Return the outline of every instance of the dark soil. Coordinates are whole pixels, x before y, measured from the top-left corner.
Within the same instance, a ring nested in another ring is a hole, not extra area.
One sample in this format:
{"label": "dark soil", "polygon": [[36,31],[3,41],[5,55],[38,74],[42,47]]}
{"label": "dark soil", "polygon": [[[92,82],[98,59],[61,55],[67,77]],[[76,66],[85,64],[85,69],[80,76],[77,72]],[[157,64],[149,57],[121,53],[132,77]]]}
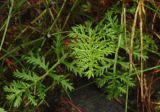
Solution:
{"label": "dark soil", "polygon": [[110,101],[106,99],[106,98],[98,88],[96,88],[96,86],[92,84],[93,85],[85,86],[87,83],[87,81],[81,80],[80,80],[76,82],[76,86],[80,87],[82,87],[76,90],[75,91],[71,96],[71,98],[75,104],[76,105],[79,107],[82,112],[124,112],[124,110],[122,106],[116,102],[114,101]]}
{"label": "dark soil", "polygon": [[[45,108],[45,112],[124,112],[124,110],[123,106],[119,103],[113,100],[111,101],[107,100],[105,95],[103,94],[102,90],[98,89],[95,84],[86,80],[82,79],[78,80],[77,79],[75,83],[74,83],[75,88],[77,88],[74,92],[70,94],[70,98],[66,97],[68,96],[63,97],[59,97],[60,94],[59,95],[55,95],[56,97],[53,97],[55,98],[50,97],[49,101],[47,101],[49,104],[49,106],[46,110]],[[56,102],[52,102],[54,101],[57,96],[57,98],[58,98]],[[58,92],[60,93],[60,91]],[[58,93],[57,91],[56,93]]]}

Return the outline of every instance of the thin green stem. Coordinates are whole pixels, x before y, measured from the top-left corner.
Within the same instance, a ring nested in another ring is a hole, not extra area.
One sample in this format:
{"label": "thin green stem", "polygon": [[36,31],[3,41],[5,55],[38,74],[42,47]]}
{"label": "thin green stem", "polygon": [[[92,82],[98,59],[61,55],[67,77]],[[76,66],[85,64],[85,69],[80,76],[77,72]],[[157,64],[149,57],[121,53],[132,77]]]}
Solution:
{"label": "thin green stem", "polygon": [[41,38],[39,38],[35,40],[28,42],[22,45],[20,45],[9,52],[5,52],[7,53],[5,54],[1,57],[0,56],[0,60],[4,59],[5,57],[15,52],[20,50],[22,46],[23,49],[25,47],[33,44],[44,39],[42,36]]}
{"label": "thin green stem", "polygon": [[[126,27],[126,8],[125,3],[123,3],[123,7],[122,16],[122,22],[124,26],[124,32],[125,44],[126,50],[128,45],[127,44],[127,40]],[[129,86],[130,85],[126,84],[126,91],[125,104],[125,112],[129,111],[128,110],[128,98]],[[129,76],[126,78],[130,77],[131,72],[129,69]]]}
{"label": "thin green stem", "polygon": [[132,75],[138,74],[142,72],[144,72],[142,73],[146,72],[156,69],[160,69],[160,65],[152,67],[142,70],[143,71],[140,70],[136,70],[138,71],[130,74]]}
{"label": "thin green stem", "polygon": [[79,0],[76,0],[73,5],[69,13],[66,18],[62,28],[63,30],[66,25],[71,15],[71,14],[73,11],[78,1]]}
{"label": "thin green stem", "polygon": [[53,23],[50,27],[48,33],[50,33],[50,32],[58,20],[63,10],[67,0],[64,0],[64,1],[59,12],[58,13],[58,14]]}
{"label": "thin green stem", "polygon": [[[50,34],[51,31],[53,27],[54,27],[58,20],[63,10],[67,0],[64,0],[64,1],[59,12],[58,12],[57,16],[54,21],[52,25],[48,28],[47,35]],[[45,38],[42,42],[41,47],[43,46],[46,40]]]}
{"label": "thin green stem", "polygon": [[118,57],[118,54],[121,42],[122,35],[119,35],[118,44],[115,55],[114,62],[113,73],[115,77],[116,74],[116,69]]}
{"label": "thin green stem", "polygon": [[41,80],[45,78],[53,69],[61,63],[61,60],[62,58],[59,60],[47,71],[46,72],[45,74],[41,76],[39,80]]}
{"label": "thin green stem", "polygon": [[8,18],[7,19],[5,28],[2,39],[0,46],[0,50],[1,52],[2,48],[6,35],[9,24],[11,16],[11,15],[13,8],[14,0],[11,0],[11,5],[9,11]]}

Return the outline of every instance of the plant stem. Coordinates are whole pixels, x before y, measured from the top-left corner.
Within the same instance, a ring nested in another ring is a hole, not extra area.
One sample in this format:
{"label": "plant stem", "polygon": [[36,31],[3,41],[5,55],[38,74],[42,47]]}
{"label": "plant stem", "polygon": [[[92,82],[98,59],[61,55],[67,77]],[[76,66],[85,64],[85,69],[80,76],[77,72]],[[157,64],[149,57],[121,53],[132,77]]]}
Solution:
{"label": "plant stem", "polygon": [[13,8],[14,0],[11,0],[11,5],[9,11],[8,18],[7,19],[5,28],[2,39],[0,46],[0,50],[1,52],[2,48],[6,35],[8,27],[10,21],[11,15]]}
{"label": "plant stem", "polygon": [[[125,3],[123,3],[123,7],[122,16],[122,21],[121,22],[123,26],[124,32],[125,45],[126,49],[128,47],[127,42],[126,28],[126,7]],[[128,94],[129,90],[129,86],[127,83],[126,87],[126,91],[125,104],[125,112],[129,111],[128,110],[128,96],[129,92]],[[131,73],[129,70],[129,76],[125,78],[131,77],[130,76],[130,72]]]}
{"label": "plant stem", "polygon": [[31,45],[39,41],[45,39],[42,37],[40,38],[39,38],[30,42],[26,43],[22,45],[20,45],[9,52],[5,52],[7,53],[5,54],[1,57],[0,56],[0,60],[1,60],[12,53],[13,53],[21,49],[22,46],[23,48],[27,46]]}
{"label": "plant stem", "polygon": [[[143,74],[143,37],[144,39],[143,34],[143,22],[142,18],[143,4],[143,0],[138,1],[140,2],[140,8],[139,12],[140,20],[140,65],[141,69],[140,76],[141,78],[140,79],[141,93],[141,101],[144,102],[144,101],[145,97],[144,99],[145,95],[144,97],[145,87],[144,89],[145,85],[145,78]],[[143,103],[142,105],[144,105]]]}
{"label": "plant stem", "polygon": [[41,80],[45,78],[49,73],[50,72],[58,65],[60,64],[62,58],[56,62],[47,72],[46,70],[46,73],[41,76],[39,80]]}
{"label": "plant stem", "polygon": [[48,33],[50,33],[50,32],[54,26],[55,24],[58,20],[63,10],[67,0],[64,0],[64,1],[59,12],[58,13],[58,14],[53,23],[50,27]]}
{"label": "plant stem", "polygon": [[78,1],[79,0],[76,0],[71,9],[69,13],[66,18],[62,28],[63,30],[66,25],[69,19],[71,14],[75,7]]}
{"label": "plant stem", "polygon": [[149,71],[156,69],[158,69],[159,68],[160,70],[160,65],[152,67],[142,70],[142,71],[140,70],[136,72],[130,74],[133,75],[138,74],[142,72],[143,71],[143,73]]}

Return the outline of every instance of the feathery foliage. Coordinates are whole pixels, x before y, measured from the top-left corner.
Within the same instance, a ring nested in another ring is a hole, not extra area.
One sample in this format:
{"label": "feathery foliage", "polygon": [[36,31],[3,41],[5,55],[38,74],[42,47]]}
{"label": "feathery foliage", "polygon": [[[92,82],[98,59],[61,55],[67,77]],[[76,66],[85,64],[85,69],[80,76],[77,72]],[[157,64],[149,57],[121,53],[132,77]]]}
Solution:
{"label": "feathery foliage", "polygon": [[[81,25],[80,25],[76,27],[73,27],[73,31],[74,32],[70,33],[70,37],[73,37],[74,42],[72,42],[76,44],[73,44],[69,47],[75,52],[72,52],[72,55],[75,56],[76,63],[75,61],[74,65],[77,69],[78,72],[80,76],[85,76],[89,78],[103,75],[104,71],[105,71],[113,64],[111,60],[110,62],[110,59],[107,59],[106,56],[108,56],[115,52],[116,45],[111,41],[109,41],[102,35],[103,33],[104,32],[99,32],[95,29],[92,29],[90,23],[85,27]],[[110,35],[114,35],[114,32],[110,32]],[[110,48],[109,47],[108,49],[109,45],[111,45]],[[106,25],[105,27],[107,27]],[[102,36],[100,36],[101,34]]]}
{"label": "feathery foliage", "polygon": [[[84,25],[76,25],[78,26],[72,28],[72,31],[69,36],[74,40],[70,46],[71,51],[71,55],[74,59],[72,63],[74,67],[70,66],[69,69],[71,70],[82,77],[84,76],[88,78],[89,79],[94,77],[97,81],[98,86],[102,88],[102,87],[105,88],[105,92],[107,93],[109,99],[115,98],[124,93],[126,93],[126,86],[127,84],[130,88],[134,86],[134,81],[135,81],[134,77],[128,76],[129,72],[129,63],[128,61],[129,51],[125,43],[129,44],[129,39],[130,33],[127,33],[127,40],[124,36],[122,26],[118,20],[118,17],[116,16],[114,11],[108,11],[102,21],[94,27],[91,23]],[[145,51],[143,59],[147,59],[147,53],[146,49],[151,49],[149,48],[156,50],[156,46],[153,40],[146,35],[145,36],[145,41],[144,39],[145,44],[144,49]],[[140,59],[139,40],[139,36],[136,36],[135,40],[134,51],[134,55],[135,59]],[[153,48],[149,46],[154,45]]]}
{"label": "feathery foliage", "polygon": [[26,62],[30,64],[32,64],[33,67],[37,67],[43,69],[44,69],[45,73],[43,74],[39,74],[32,70],[26,70],[22,69],[20,72],[20,70],[16,70],[13,75],[17,80],[14,80],[9,86],[5,86],[4,89],[4,90],[7,94],[7,100],[15,107],[19,107],[22,103],[23,100],[25,100],[30,104],[35,106],[39,104],[40,103],[44,102],[46,94],[47,90],[48,92],[46,85],[43,84],[43,80],[48,76],[52,78],[53,80],[54,86],[59,85],[63,87],[65,91],[69,91],[73,90],[72,83],[70,83],[69,79],[62,75],[57,75],[54,70],[57,65],[61,63],[59,62],[55,63],[52,67],[49,67],[49,62],[45,62],[45,58],[38,55],[36,56],[35,57],[32,53],[31,55],[22,57],[26,60]]}

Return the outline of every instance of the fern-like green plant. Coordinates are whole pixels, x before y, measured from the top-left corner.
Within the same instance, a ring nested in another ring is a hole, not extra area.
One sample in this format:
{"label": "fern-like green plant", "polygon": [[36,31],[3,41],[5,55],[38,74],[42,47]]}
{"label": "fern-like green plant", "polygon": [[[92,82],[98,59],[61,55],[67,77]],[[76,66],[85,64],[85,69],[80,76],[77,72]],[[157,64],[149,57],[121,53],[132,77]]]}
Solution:
{"label": "fern-like green plant", "polygon": [[[115,98],[122,94],[127,92],[126,89],[126,84],[130,87],[134,86],[134,77],[128,76],[129,72],[129,63],[128,59],[129,51],[126,45],[126,42],[129,43],[129,39],[124,38],[124,35],[122,26],[118,20],[118,17],[116,16],[114,11],[108,11],[105,16],[103,20],[94,27],[91,23],[84,25],[78,25],[72,28],[72,32],[68,35],[72,38],[72,42],[70,46],[71,52],[71,56],[73,59],[72,66],[68,66],[69,70],[71,70],[76,74],[80,75],[81,77],[85,76],[89,79],[94,77],[97,81],[98,86],[102,88],[102,87],[105,88],[105,92],[108,94],[108,98]],[[135,39],[134,52],[133,54],[136,59],[140,59],[139,40],[139,39],[138,35]],[[153,49],[157,48],[156,47],[153,41],[147,36],[145,36],[144,50],[149,49],[151,45],[154,45]],[[143,60],[147,59],[147,50],[146,52],[145,50]],[[129,37],[131,33],[127,32],[127,37]]]}
{"label": "fern-like green plant", "polygon": [[[62,75],[57,75],[55,69],[57,65],[61,63],[61,60],[58,60],[55,64],[51,66],[49,62],[46,62],[44,57],[39,55],[35,56],[32,53],[31,55],[22,57],[26,60],[27,63],[32,65],[34,69],[28,69],[16,70],[13,74],[13,76],[18,80],[14,80],[9,86],[5,86],[4,89],[7,95],[7,100],[15,107],[19,107],[22,103],[22,101],[26,100],[28,104],[30,104],[34,106],[38,105],[44,102],[46,94],[46,92],[51,89],[47,89],[49,88],[54,88],[51,86],[54,86],[59,85],[63,87],[65,91],[69,91],[73,90],[72,83],[70,83],[69,79]],[[51,78],[53,80],[51,85],[48,88],[43,82],[44,80],[47,76]],[[43,70],[42,74],[37,72],[36,73],[36,68],[41,69]]]}
{"label": "fern-like green plant", "polygon": [[[89,22],[88,26],[84,27],[85,26],[80,25],[76,27],[73,27],[73,32],[69,34],[71,35],[69,36],[73,38],[73,44],[69,47],[75,52],[72,52],[72,54],[75,58],[76,63],[75,61],[74,65],[77,69],[77,73],[81,76],[85,76],[89,78],[103,75],[106,70],[113,64],[113,61],[111,61],[105,57],[108,56],[115,52],[116,45],[115,45],[113,41],[108,41],[99,31],[99,33],[94,29],[91,28],[91,24]],[[114,36],[114,32],[109,33],[112,35],[113,34]],[[100,36],[101,35],[103,36]]]}

